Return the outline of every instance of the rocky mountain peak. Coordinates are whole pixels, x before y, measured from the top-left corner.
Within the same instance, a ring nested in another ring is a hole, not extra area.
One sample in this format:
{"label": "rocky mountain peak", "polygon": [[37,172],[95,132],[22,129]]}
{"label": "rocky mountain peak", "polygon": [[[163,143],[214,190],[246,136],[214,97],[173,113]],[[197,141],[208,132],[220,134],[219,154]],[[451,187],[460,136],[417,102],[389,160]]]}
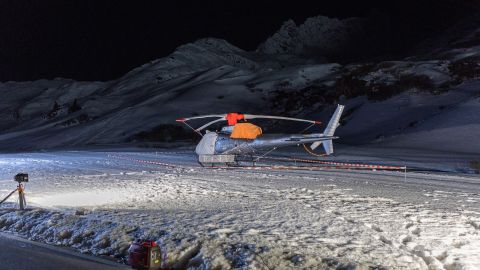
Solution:
{"label": "rocky mountain peak", "polygon": [[303,24],[297,26],[294,21],[290,19],[283,24],[280,29],[259,46],[256,51],[267,54],[281,54],[304,55],[328,55],[334,53],[340,49],[345,48],[355,35],[362,30],[363,19],[353,18],[343,20],[321,16],[316,16],[307,19]]}

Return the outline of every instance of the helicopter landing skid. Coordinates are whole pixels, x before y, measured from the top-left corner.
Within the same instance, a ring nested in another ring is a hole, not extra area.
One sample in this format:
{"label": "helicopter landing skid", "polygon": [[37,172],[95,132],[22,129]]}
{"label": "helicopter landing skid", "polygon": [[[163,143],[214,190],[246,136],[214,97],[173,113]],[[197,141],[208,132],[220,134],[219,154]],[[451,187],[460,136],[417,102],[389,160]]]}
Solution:
{"label": "helicopter landing skid", "polygon": [[216,155],[199,155],[198,160],[200,164],[204,167],[209,167],[221,165],[228,166],[233,166],[237,165],[236,159],[236,155],[226,155],[218,154]]}

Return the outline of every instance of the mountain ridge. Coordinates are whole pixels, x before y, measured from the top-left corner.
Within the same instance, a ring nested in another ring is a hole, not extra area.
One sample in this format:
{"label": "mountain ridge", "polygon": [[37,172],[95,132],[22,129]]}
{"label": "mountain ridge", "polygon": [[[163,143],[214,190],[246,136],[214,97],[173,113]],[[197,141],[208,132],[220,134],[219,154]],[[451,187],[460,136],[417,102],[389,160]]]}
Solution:
{"label": "mountain ridge", "polygon": [[[345,143],[386,143],[391,139],[417,130],[430,115],[445,112],[441,106],[460,106],[464,99],[454,99],[458,95],[475,100],[478,94],[463,84],[477,81],[480,76],[478,64],[480,45],[476,45],[474,35],[472,42],[468,43],[469,35],[463,42],[471,47],[446,49],[440,58],[414,59],[342,64],[320,61],[305,56],[302,50],[286,48],[285,52],[293,53],[268,54],[258,51],[245,51],[222,39],[206,38],[180,46],[170,55],[152,61],[132,70],[116,80],[104,82],[77,82],[69,79],[41,80],[30,82],[12,82],[0,83],[2,98],[0,102],[0,149],[34,149],[95,144],[137,143],[143,140],[139,135],[151,132],[161,127],[171,131],[175,118],[201,114],[237,111],[326,119],[333,105],[340,102],[348,105],[339,133]],[[413,97],[425,100],[431,108],[420,113],[415,102],[399,106],[401,116],[391,111],[391,117],[402,118],[397,123],[384,125],[380,119],[374,119],[366,126],[367,114],[362,113],[383,104],[396,103],[403,93],[409,93]],[[319,29],[314,22],[330,21],[321,15],[304,24],[309,29]],[[81,108],[73,113],[68,109],[75,101]],[[446,97],[461,102],[456,105],[448,101]],[[187,138],[186,134],[179,134],[179,138]],[[304,44],[315,43],[313,38]],[[302,26],[295,26],[297,33]],[[467,147],[461,151],[473,151]],[[334,19],[336,25],[340,20]]]}

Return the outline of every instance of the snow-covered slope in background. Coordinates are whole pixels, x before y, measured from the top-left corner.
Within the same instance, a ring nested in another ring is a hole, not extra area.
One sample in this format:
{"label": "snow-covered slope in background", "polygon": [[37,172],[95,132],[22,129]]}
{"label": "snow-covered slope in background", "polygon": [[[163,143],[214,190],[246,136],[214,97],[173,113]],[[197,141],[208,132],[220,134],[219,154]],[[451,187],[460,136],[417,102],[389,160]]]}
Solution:
{"label": "snow-covered slope in background", "polygon": [[[0,149],[4,151],[106,144],[124,144],[141,140],[139,134],[156,130],[169,135],[177,118],[211,113],[240,112],[275,114],[304,117],[326,121],[336,103],[342,103],[347,105],[338,133],[343,141],[352,144],[372,143],[405,147],[414,147],[470,153],[480,153],[479,145],[470,143],[471,139],[480,136],[479,102],[479,46],[456,48],[442,52],[440,59],[410,58],[396,61],[344,64],[322,62],[322,55],[343,41],[363,23],[359,19],[339,20],[321,17],[309,18],[301,27],[288,22],[254,52],[247,52],[219,39],[207,38],[181,46],[170,55],[150,62],[129,72],[117,80],[106,82],[79,82],[63,79],[0,83]],[[321,48],[313,50],[317,57],[304,58],[311,48]],[[186,137],[178,132],[164,141]]]}

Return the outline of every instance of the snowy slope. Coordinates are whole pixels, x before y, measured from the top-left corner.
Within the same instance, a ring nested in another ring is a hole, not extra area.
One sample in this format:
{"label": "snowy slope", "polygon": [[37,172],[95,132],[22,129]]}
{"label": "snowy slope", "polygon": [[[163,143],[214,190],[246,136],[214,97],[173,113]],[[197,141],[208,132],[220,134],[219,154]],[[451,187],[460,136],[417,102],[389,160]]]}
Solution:
{"label": "snowy slope", "polygon": [[[480,108],[480,102],[478,98],[478,92],[479,82],[464,84],[451,91],[436,95],[424,93],[406,92],[384,101],[378,102],[370,102],[363,97],[352,99],[346,102],[347,106],[354,109],[354,113],[346,118],[347,122],[339,131],[340,135],[347,139],[349,143],[368,142],[394,142],[404,137],[404,147],[419,148],[441,149],[452,151],[470,150],[472,152],[480,152],[480,148],[475,145],[470,145],[466,148],[462,141],[470,141],[474,137],[480,135],[480,118],[477,112]],[[423,142],[414,143],[410,140],[414,135],[418,139],[423,138]],[[375,116],[373,121],[366,121],[370,116]],[[457,137],[461,144],[453,144]],[[465,128],[469,132],[460,132]]]}
{"label": "snowy slope", "polygon": [[[451,144],[452,137],[466,143],[478,135],[478,117],[473,114],[477,107],[479,69],[478,62],[480,49],[475,46],[463,49],[453,48],[442,55],[442,59],[412,59],[374,63],[355,63],[351,64],[323,63],[321,57],[363,23],[358,19],[338,20],[319,16],[309,19],[298,27],[289,21],[254,52],[247,52],[223,40],[208,38],[181,46],[170,55],[150,62],[129,72],[117,80],[106,82],[79,82],[63,79],[0,83],[0,147],[2,151],[105,144],[123,144],[137,142],[139,133],[148,132],[163,125],[175,125],[175,119],[195,115],[236,111],[305,117],[326,121],[336,103],[343,103],[347,106],[339,133],[344,142],[358,144],[373,143],[442,149],[470,153],[479,151],[467,143]],[[306,49],[316,47],[315,57],[304,58]],[[69,110],[76,99],[81,110]],[[415,136],[416,143],[410,144],[409,136]]]}

